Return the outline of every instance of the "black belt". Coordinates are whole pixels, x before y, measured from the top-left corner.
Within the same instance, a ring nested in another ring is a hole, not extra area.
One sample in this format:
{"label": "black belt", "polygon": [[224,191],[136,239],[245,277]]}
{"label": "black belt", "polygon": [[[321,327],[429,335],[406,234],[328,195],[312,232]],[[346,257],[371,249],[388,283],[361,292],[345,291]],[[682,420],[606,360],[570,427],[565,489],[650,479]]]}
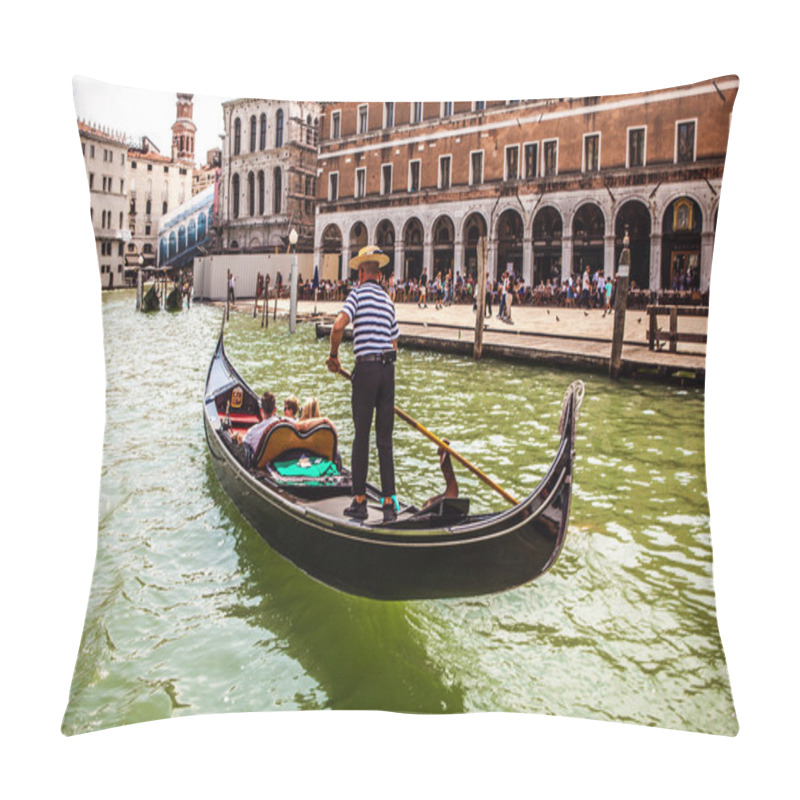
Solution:
{"label": "black belt", "polygon": [[358,356],[355,359],[356,364],[360,363],[369,362],[393,363],[396,359],[396,351],[392,350],[390,351],[386,351],[382,353],[375,353]]}

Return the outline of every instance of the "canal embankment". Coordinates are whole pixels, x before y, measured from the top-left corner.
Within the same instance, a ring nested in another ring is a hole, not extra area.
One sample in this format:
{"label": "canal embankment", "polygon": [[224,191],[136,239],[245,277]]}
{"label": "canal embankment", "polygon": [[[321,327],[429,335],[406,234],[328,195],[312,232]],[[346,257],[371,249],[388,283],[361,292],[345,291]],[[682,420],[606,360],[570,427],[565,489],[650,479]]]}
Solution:
{"label": "canal embankment", "polygon": [[[574,369],[608,374],[613,333],[613,312],[606,313],[603,309],[572,309],[537,306],[512,306],[511,323],[493,317],[485,317],[481,357],[525,362],[551,367]],[[649,319],[646,309],[630,309],[626,313],[622,353],[622,376],[704,386],[708,316],[680,317],[680,332],[700,341],[678,341],[673,352],[662,342],[650,348]],[[475,314],[469,304],[455,304],[438,309],[432,304],[422,308],[413,303],[396,303],[396,313],[400,330],[399,346],[469,356],[473,355],[475,332]],[[315,323],[318,337],[328,337],[332,323],[342,306],[341,301],[299,300],[297,310],[297,321]],[[254,313],[253,299],[236,302],[234,311]],[[283,317],[289,314],[289,299],[280,299],[277,304],[277,314]],[[270,300],[270,319],[276,314],[275,301]],[[349,328],[344,338],[352,336]]]}

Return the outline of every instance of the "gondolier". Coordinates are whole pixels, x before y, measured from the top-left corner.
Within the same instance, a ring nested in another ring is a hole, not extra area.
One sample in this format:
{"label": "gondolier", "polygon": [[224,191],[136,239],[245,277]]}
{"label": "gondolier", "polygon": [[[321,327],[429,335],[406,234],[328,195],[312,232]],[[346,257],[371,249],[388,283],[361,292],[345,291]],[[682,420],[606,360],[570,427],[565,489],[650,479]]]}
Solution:
{"label": "gondolier", "polygon": [[393,303],[379,282],[381,268],[389,262],[389,257],[374,245],[362,248],[350,262],[351,269],[358,269],[359,284],[349,295],[331,330],[329,358],[326,363],[330,371],[337,373],[341,370],[338,353],[345,329],[352,321],[355,363],[352,379],[352,409],[355,431],[352,452],[352,471],[353,501],[345,511],[350,518],[367,520],[366,486],[369,458],[369,438],[374,412],[381,483],[383,516],[385,522],[396,520],[393,444],[395,371],[394,367],[399,332]]}

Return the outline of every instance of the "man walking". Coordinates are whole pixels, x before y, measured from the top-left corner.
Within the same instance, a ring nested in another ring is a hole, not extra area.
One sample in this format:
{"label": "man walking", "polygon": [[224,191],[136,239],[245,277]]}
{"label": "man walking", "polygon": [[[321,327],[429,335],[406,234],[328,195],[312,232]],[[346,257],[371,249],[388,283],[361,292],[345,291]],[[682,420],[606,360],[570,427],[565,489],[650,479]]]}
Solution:
{"label": "man walking", "polygon": [[331,330],[329,358],[326,363],[329,370],[335,373],[341,370],[338,353],[345,329],[352,321],[355,362],[352,378],[352,411],[355,430],[352,452],[353,501],[345,511],[346,515],[359,520],[367,520],[366,486],[369,458],[369,438],[374,412],[383,504],[383,522],[396,520],[393,446],[395,371],[394,367],[399,332],[393,303],[379,282],[381,268],[389,262],[389,257],[375,246],[363,247],[350,262],[351,269],[358,269],[359,283],[349,294]]}

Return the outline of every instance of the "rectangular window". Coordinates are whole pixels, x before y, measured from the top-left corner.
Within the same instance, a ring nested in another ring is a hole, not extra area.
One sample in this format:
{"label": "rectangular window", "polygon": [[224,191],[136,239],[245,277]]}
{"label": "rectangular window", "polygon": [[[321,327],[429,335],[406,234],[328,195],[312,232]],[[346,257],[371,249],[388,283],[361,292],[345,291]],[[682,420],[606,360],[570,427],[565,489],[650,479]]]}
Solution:
{"label": "rectangular window", "polygon": [[519,177],[519,145],[514,145],[505,147],[505,180],[517,180]]}
{"label": "rectangular window", "polygon": [[92,145],[90,145],[90,156],[93,160],[95,156],[95,147],[92,143]]}
{"label": "rectangular window", "polygon": [[338,173],[329,173],[328,198],[329,201],[337,201],[339,194],[339,177]]}
{"label": "rectangular window", "polygon": [[442,117],[448,117],[452,115],[453,111],[453,101],[446,101],[442,103]]}
{"label": "rectangular window", "polygon": [[451,182],[451,156],[448,155],[439,157],[439,188],[444,189],[450,188]]}
{"label": "rectangular window", "polygon": [[627,165],[629,168],[645,166],[645,127],[633,128],[628,129],[628,140]]}
{"label": "rectangular window", "polygon": [[473,151],[470,155],[470,185],[480,185],[483,181],[483,151]]}
{"label": "rectangular window", "polygon": [[384,127],[388,128],[394,126],[394,102],[387,102],[384,106]]}
{"label": "rectangular window", "polygon": [[544,168],[544,175],[548,177],[557,175],[558,169],[558,139],[543,142]]}
{"label": "rectangular window", "polygon": [[420,123],[423,119],[423,102],[414,102],[412,110],[412,123]]}
{"label": "rectangular window", "polygon": [[600,170],[600,133],[584,134],[583,172],[595,172]]}
{"label": "rectangular window", "polygon": [[381,170],[381,194],[386,195],[391,194],[392,190],[392,164],[383,164]]}
{"label": "rectangular window", "polygon": [[474,106],[474,110],[476,111],[480,111],[485,110],[485,101],[475,101]]}
{"label": "rectangular window", "polygon": [[358,134],[365,134],[368,130],[368,105],[360,105],[358,108]]}
{"label": "rectangular window", "polygon": [[416,192],[420,190],[420,169],[421,163],[418,159],[409,163],[409,175],[408,188],[409,192]]}
{"label": "rectangular window", "polygon": [[676,163],[691,163],[695,161],[696,129],[696,121],[692,120],[675,123],[677,124],[676,146]]}
{"label": "rectangular window", "polygon": [[525,178],[530,180],[538,177],[538,143],[528,143],[524,145],[525,168]]}
{"label": "rectangular window", "polygon": [[89,173],[89,181],[90,191],[93,187],[94,173]]}
{"label": "rectangular window", "polygon": [[366,191],[366,168],[356,168],[356,185],[355,198],[361,198],[365,197]]}
{"label": "rectangular window", "polygon": [[331,138],[336,139],[340,138],[341,132],[341,112],[337,110],[337,111],[332,112],[331,119]]}

